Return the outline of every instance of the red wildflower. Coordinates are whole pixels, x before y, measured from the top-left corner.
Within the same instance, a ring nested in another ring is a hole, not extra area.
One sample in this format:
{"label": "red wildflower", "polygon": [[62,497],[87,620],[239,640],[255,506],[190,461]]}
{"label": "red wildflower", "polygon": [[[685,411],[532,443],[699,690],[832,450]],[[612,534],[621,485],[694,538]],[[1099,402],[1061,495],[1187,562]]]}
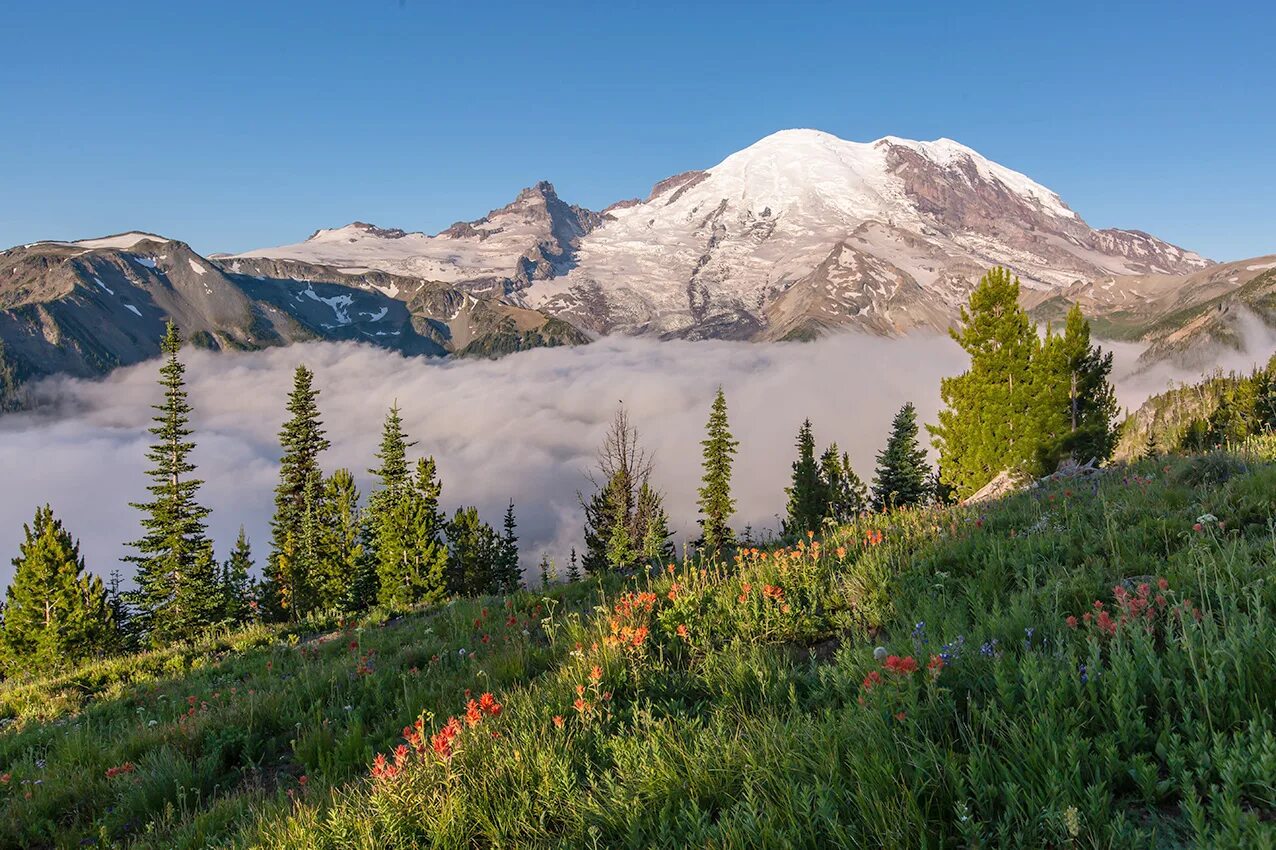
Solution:
{"label": "red wildflower", "polygon": [[472,727],[478,725],[481,721],[483,717],[483,713],[478,704],[475,700],[471,699],[468,703],[465,718],[468,725]]}
{"label": "red wildflower", "polygon": [[1076,629],[1078,626],[1078,621],[1076,616],[1071,615],[1066,618],[1065,622],[1070,629]]}
{"label": "red wildflower", "polygon": [[676,628],[676,633],[679,638],[685,639],[689,639],[689,633],[688,628],[686,624],[681,624]]}
{"label": "red wildflower", "polygon": [[944,659],[939,655],[932,655],[932,656],[928,664],[928,670],[933,678],[937,678],[944,667]]}
{"label": "red wildflower", "polygon": [[872,670],[867,674],[862,683],[862,687],[865,691],[870,690],[879,685],[882,684],[883,680],[880,674],[877,670]]}
{"label": "red wildflower", "polygon": [[902,657],[891,655],[886,658],[885,667],[892,672],[901,675],[908,675],[918,670],[919,666],[917,660],[911,656]]}
{"label": "red wildflower", "polygon": [[1159,590],[1164,591],[1168,589],[1168,581],[1163,577],[1157,579],[1157,585]]}
{"label": "red wildflower", "polygon": [[565,721],[563,715],[554,715],[553,720],[554,726],[560,729],[563,727]]}
{"label": "red wildflower", "polygon": [[302,786],[302,787],[306,786],[309,780],[307,775],[303,774],[298,779],[298,784]]}
{"label": "red wildflower", "polygon": [[498,702],[490,692],[485,692],[480,696],[478,704],[481,710],[490,716],[498,716],[501,712],[503,708],[502,704]]}

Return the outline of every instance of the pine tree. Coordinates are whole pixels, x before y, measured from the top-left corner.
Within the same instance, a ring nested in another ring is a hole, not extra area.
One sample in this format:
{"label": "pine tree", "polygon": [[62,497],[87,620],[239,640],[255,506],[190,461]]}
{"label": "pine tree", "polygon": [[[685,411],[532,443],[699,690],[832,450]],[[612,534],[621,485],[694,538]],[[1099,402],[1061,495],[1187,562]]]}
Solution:
{"label": "pine tree", "polygon": [[915,409],[912,403],[906,403],[893,419],[890,435],[884,448],[877,456],[877,467],[873,487],[873,499],[875,507],[880,510],[911,507],[925,503],[931,490],[928,480],[931,472],[926,460],[926,454],[919,444]]}
{"label": "pine tree", "polygon": [[1054,334],[1049,329],[1033,363],[1034,382],[1038,386],[1035,437],[1040,443],[1036,468],[1031,470],[1035,474],[1045,474],[1055,469],[1062,458],[1070,456],[1083,463],[1092,459],[1102,463],[1110,458],[1115,448],[1118,434],[1115,424],[1118,409],[1114,391],[1109,379],[1112,368],[1112,355],[1091,344],[1090,326],[1075,303],[1067,315],[1063,334]]}
{"label": "pine tree", "polygon": [[383,426],[383,435],[379,450],[375,456],[380,462],[379,467],[368,471],[379,479],[381,492],[393,493],[409,486],[409,470],[406,458],[406,450],[417,443],[407,441],[397,403],[390,408]]}
{"label": "pine tree", "polygon": [[786,491],[788,496],[787,517],[784,523],[784,533],[792,537],[801,536],[819,530],[827,508],[827,495],[820,477],[820,469],[815,457],[815,445],[811,422],[807,418],[800,427],[796,443],[799,458],[792,464],[792,484]]}
{"label": "pine tree", "polygon": [[55,517],[50,507],[46,505],[36,510],[34,522],[24,526],[25,538],[13,563],[15,574],[7,591],[3,623],[0,627],[0,664],[9,676],[22,671],[34,672],[51,670],[112,649],[115,643],[115,626],[104,585],[99,577],[86,573],[78,544]]}
{"label": "pine tree", "polygon": [[551,580],[551,567],[548,555],[542,555],[539,565],[540,583],[540,588],[543,590],[549,587]]}
{"label": "pine tree", "polygon": [[970,495],[1004,470],[1024,470],[1038,461],[1040,419],[1036,416],[1041,388],[1033,383],[1030,367],[1040,344],[1029,317],[1018,304],[1020,281],[1002,268],[993,268],[980,281],[970,297],[969,305],[961,309],[961,327],[949,332],[971,357],[970,369],[963,374],[941,380],[941,395],[947,409],[940,411],[938,425],[928,427],[940,456],[940,467],[946,482],[954,486],[959,497]]}
{"label": "pine tree", "polygon": [[329,447],[318,411],[317,398],[320,391],[313,386],[314,374],[304,365],[299,365],[294,372],[294,385],[286,406],[290,416],[278,434],[282,453],[280,464],[280,481],[276,489],[269,573],[273,583],[274,604],[282,615],[296,621],[315,607],[316,601],[312,572],[318,561],[317,536],[323,476],[318,461],[319,455]]}
{"label": "pine tree", "polygon": [[730,491],[733,457],[737,452],[739,444],[730,433],[725,396],[720,386],[712,404],[706,428],[706,439],[701,442],[703,449],[703,464],[702,485],[698,491],[702,533],[700,545],[711,557],[716,557],[724,550],[734,546],[734,535],[728,523],[736,507]]}
{"label": "pine tree", "polygon": [[648,482],[644,482],[638,492],[634,521],[637,527],[642,529],[641,546],[641,556],[649,565],[660,566],[662,562],[673,555],[673,546],[668,539],[671,534],[668,524],[667,514],[663,507],[663,500],[658,492]]}
{"label": "pine tree", "polygon": [[223,565],[221,582],[222,620],[231,625],[241,625],[251,621],[253,617],[253,591],[251,575],[253,564],[251,548],[245,529],[241,526],[236,541],[228,559]]}
{"label": "pine tree", "polygon": [[121,571],[117,568],[111,571],[106,589],[109,614],[115,630],[115,648],[121,651],[130,651],[136,648],[140,637],[137,633],[133,621],[133,615],[122,588],[123,582]]}
{"label": "pine tree", "polygon": [[[623,407],[618,410],[599,450],[596,468],[588,475],[595,488],[594,494],[588,498],[578,492],[586,521],[584,532],[586,550],[583,559],[584,570],[590,574],[616,570],[627,571],[635,567],[643,554],[649,535],[667,531],[667,519],[663,518],[660,493],[650,484],[652,461],[640,446],[637,429],[630,423]],[[658,548],[665,550],[671,549],[667,541]]]}
{"label": "pine tree", "polygon": [[582,577],[578,565],[577,553],[575,547],[572,547],[570,554],[569,566],[567,576],[568,581],[572,583],[578,582]]}
{"label": "pine tree", "polygon": [[[165,395],[164,403],[152,406],[157,412],[149,431],[156,439],[148,451],[151,502],[131,504],[142,512],[143,538],[129,544],[137,553],[124,558],[136,566],[134,579],[137,589],[125,597],[136,612],[136,624],[155,646],[189,636],[213,623],[200,620],[207,611],[201,600],[219,598],[214,569],[210,586],[201,584],[208,578],[207,561],[209,547],[204,520],[209,512],[195,499],[202,482],[190,476],[197,469],[189,458],[195,446],[191,440],[190,413],[184,378],[185,368],[177,356],[183,343],[175,325],[169,322],[161,347],[166,357],[160,372]],[[182,610],[192,600],[197,603],[198,611]]]}

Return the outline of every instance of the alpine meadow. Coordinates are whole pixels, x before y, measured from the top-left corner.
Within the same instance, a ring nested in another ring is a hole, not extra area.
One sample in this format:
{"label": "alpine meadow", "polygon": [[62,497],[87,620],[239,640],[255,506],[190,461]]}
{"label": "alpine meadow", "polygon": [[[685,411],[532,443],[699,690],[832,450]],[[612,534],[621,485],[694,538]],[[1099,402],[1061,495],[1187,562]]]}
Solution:
{"label": "alpine meadow", "polygon": [[1276,88],[1276,64],[1261,62],[1276,15],[1260,3],[1159,9],[1103,5],[854,8],[833,4],[623,4],[229,3],[184,6],[137,0],[109,10],[73,0],[6,11],[13,131],[1,135],[0,342],[0,850],[578,850],[994,850],[1276,850],[1276,174],[1272,119],[1253,96]]}

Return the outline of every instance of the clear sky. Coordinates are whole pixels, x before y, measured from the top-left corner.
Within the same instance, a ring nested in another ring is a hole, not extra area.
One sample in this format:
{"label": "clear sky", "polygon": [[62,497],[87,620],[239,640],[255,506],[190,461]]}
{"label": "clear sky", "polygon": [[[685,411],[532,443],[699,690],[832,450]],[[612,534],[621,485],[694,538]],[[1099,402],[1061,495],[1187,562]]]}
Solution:
{"label": "clear sky", "polygon": [[1276,252],[1276,14],[1270,3],[662,2],[523,3],[404,0],[274,0],[191,2],[14,0],[3,11],[4,47],[0,55],[0,245],[146,229],[184,240],[205,254],[285,243],[355,219],[430,233],[509,202],[520,187],[548,178],[566,200],[594,208],[647,192],[653,182],[678,171],[707,166],[779,128],[814,127],[851,139],[952,137],[1054,189],[1092,225],[1140,228],[1220,260]]}

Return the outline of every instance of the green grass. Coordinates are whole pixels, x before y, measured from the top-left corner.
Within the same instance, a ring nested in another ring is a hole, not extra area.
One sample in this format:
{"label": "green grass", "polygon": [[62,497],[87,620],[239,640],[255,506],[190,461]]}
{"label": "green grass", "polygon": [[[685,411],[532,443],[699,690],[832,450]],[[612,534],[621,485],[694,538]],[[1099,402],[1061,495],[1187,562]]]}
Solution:
{"label": "green grass", "polygon": [[[0,768],[13,776],[0,790],[5,846],[97,846],[432,847],[1276,847],[1276,530],[1276,446],[1267,441],[1242,456],[1177,458],[1113,469],[1097,480],[1062,482],[987,505],[871,517],[795,548],[747,553],[726,565],[681,564],[651,577],[579,585],[502,600],[470,601],[310,639],[260,628],[195,646],[94,664],[58,678],[0,687],[0,714],[17,718],[0,731]],[[466,694],[493,693],[501,712],[481,712],[452,739],[449,758],[438,757],[430,738],[466,709]],[[876,648],[918,664],[914,673],[874,658]],[[370,775],[376,754],[401,767],[394,777]],[[424,736],[396,757],[393,752],[418,720]],[[1122,596],[1138,615],[1121,624]],[[136,768],[109,778],[104,773],[127,762]]]}

